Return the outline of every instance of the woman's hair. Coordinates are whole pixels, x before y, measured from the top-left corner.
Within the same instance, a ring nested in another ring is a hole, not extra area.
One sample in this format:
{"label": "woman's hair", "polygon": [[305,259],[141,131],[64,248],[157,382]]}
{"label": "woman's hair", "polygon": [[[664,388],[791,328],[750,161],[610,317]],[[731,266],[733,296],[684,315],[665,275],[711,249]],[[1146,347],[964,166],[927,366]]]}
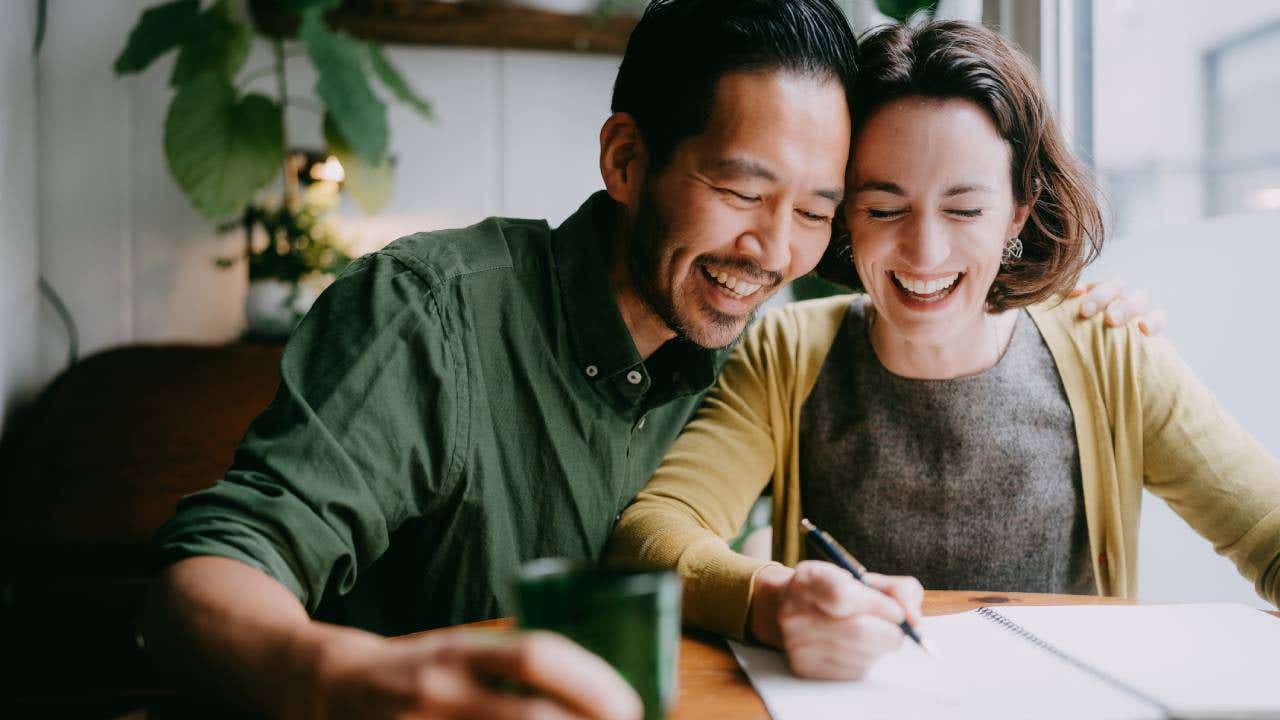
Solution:
{"label": "woman's hair", "polygon": [[[870,117],[885,104],[904,97],[969,100],[986,112],[1011,149],[1011,177],[1015,203],[1030,204],[1030,214],[1020,236],[1024,248],[1020,259],[1012,259],[1000,269],[986,300],[993,311],[1026,306],[1073,288],[1083,268],[1099,254],[1104,240],[1104,226],[1093,183],[1062,138],[1039,83],[1033,63],[994,32],[978,24],[948,21],[930,23],[914,28],[897,25],[872,30],[860,40],[857,61],[859,72],[851,98],[854,143]],[[818,275],[857,289],[863,288],[851,261],[848,233],[838,232],[818,266]]]}

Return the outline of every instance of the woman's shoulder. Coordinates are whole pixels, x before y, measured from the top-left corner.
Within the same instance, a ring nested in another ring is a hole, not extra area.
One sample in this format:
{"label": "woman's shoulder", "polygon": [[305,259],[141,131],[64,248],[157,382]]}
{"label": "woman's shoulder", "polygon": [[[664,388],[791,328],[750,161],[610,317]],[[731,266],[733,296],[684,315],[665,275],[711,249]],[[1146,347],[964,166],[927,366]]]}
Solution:
{"label": "woman's shoulder", "polygon": [[1172,345],[1163,337],[1149,337],[1142,333],[1135,320],[1117,328],[1107,324],[1102,312],[1088,318],[1082,318],[1079,311],[1084,299],[1055,297],[1027,308],[1062,373],[1065,363],[1117,378],[1128,375],[1134,382],[1158,373],[1143,372],[1153,365],[1159,366],[1176,361],[1177,355]]}

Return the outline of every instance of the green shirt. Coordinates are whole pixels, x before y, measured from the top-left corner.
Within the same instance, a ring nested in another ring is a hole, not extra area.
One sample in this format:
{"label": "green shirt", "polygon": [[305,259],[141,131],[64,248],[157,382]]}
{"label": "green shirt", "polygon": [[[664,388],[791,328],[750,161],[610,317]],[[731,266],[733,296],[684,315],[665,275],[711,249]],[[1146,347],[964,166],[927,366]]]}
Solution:
{"label": "green shirt", "polygon": [[600,192],[553,232],[544,221],[491,218],[469,228],[411,235],[355,262],[321,297],[290,338],[282,359],[280,387],[272,404],[252,423],[226,476],[209,489],[186,497],[156,539],[162,563],[200,554],[235,558],[266,572],[294,592],[314,617],[392,634],[512,614],[508,586],[521,561],[546,556],[598,559],[618,515],[649,477],[712,381],[724,355],[675,339],[642,361],[619,312],[608,278],[614,202]]}

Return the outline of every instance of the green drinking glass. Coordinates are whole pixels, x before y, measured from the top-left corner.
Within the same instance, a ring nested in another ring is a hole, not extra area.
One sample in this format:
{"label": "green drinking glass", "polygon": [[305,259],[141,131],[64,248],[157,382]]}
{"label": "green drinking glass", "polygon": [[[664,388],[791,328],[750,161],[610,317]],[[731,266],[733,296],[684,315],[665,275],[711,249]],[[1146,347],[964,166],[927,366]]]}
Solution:
{"label": "green drinking glass", "polygon": [[676,698],[681,620],[681,583],[675,572],[598,567],[584,562],[555,558],[545,558],[524,563],[514,584],[517,624],[524,629],[544,629],[562,634],[610,663],[635,689],[644,703],[645,720],[663,719]]}

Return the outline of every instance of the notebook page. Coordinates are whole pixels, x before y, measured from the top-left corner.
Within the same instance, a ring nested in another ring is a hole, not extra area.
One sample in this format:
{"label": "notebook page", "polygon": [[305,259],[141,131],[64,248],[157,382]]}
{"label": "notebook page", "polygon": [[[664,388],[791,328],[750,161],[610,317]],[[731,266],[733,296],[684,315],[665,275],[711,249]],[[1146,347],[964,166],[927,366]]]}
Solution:
{"label": "notebook page", "polygon": [[782,654],[763,647],[729,643],[774,720],[941,718],[969,718],[991,720],[998,718],[1162,718],[1160,709],[1112,687],[1067,664],[988,619],[972,613],[925,618],[919,629],[942,658],[933,660],[913,643],[905,642],[900,650],[881,659],[864,679],[852,682],[803,680],[792,676]]}
{"label": "notebook page", "polygon": [[1178,605],[1017,607],[994,608],[1001,614],[1058,649],[1154,697],[1173,710],[1176,715],[1190,717],[1280,717],[1280,619],[1246,606],[1230,604]]}

